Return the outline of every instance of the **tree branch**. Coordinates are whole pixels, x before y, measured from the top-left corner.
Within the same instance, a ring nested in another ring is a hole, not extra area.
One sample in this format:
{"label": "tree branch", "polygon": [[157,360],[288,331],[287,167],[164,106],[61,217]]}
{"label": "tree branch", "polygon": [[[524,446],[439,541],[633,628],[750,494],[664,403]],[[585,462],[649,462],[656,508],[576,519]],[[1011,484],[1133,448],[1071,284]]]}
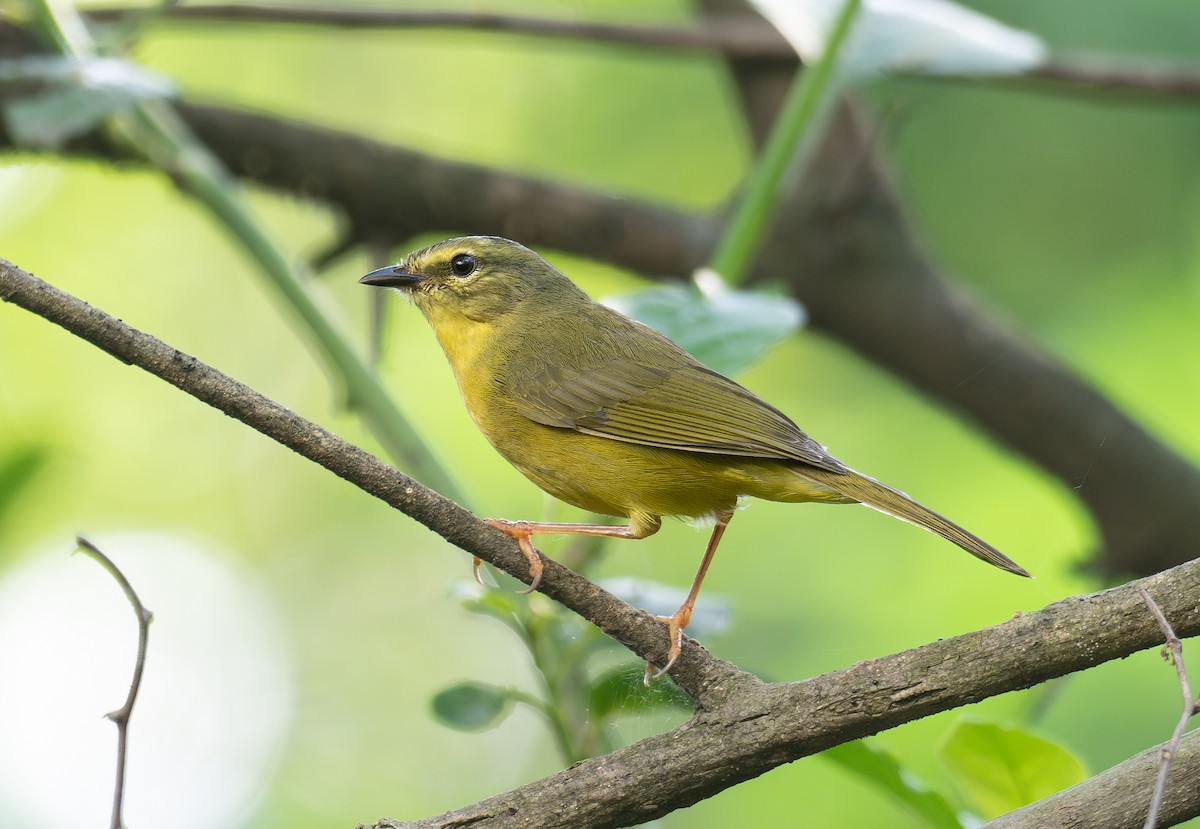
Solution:
{"label": "tree branch", "polygon": [[[911,232],[867,134],[847,109],[837,117],[800,190],[784,208],[759,261],[774,265],[773,277],[787,279],[796,298],[808,307],[813,328],[829,334],[937,399],[951,404],[1004,443],[1047,469],[1084,502],[1099,528],[1103,546],[1097,553],[1101,569],[1111,573],[1148,573],[1190,558],[1200,544],[1200,471],[1146,431],[1071,370],[983,312],[939,274]],[[653,275],[684,276],[706,260],[719,222],[656,205],[459,162],[440,160],[344,132],[226,108],[181,104],[178,109],[191,128],[236,174],[279,191],[330,202],[346,213],[351,239],[384,246],[433,229],[505,235],[535,247],[566,250]],[[101,137],[91,136],[73,143],[65,152],[94,157],[121,157]],[[10,37],[15,29],[0,25],[0,56],[32,48]],[[770,94],[757,104],[758,118],[770,115]],[[10,142],[0,127],[0,148]]]}
{"label": "tree branch", "polygon": [[950,404],[1004,443],[1049,471],[1085,504],[1100,530],[1103,546],[1098,552],[1101,570],[1119,574],[1154,572],[1193,557],[1200,544],[1200,470],[1162,443],[1059,360],[1041,350],[974,304],[959,288],[941,276],[909,227],[903,209],[870,145],[872,134],[848,105],[837,114],[800,190],[781,209],[775,235],[763,249],[762,261],[790,263],[785,277],[811,314],[813,325],[907,380],[926,394]]}
{"label": "tree branch", "polygon": [[711,243],[713,228],[709,222],[660,205],[466,163],[435,159],[413,150],[387,145],[350,133],[221,107],[182,105],[180,112],[199,137],[239,175],[280,191],[332,203],[345,212],[350,224],[348,232],[360,241],[394,244],[431,229],[453,229],[465,233],[492,233],[510,236],[527,243],[548,245],[653,274],[680,274],[699,264]]}
{"label": "tree branch", "polygon": [[[1135,589],[1140,583],[1160,598],[1175,597],[1173,613],[1186,612],[1189,635],[1200,631],[1200,609],[1186,593],[1200,585],[1200,562],[1193,562],[1146,580],[1094,594],[1070,598],[996,626],[868,662],[801,682],[743,686],[720,707],[703,709],[685,725],[600,758],[583,761],[558,774],[463,808],[415,822],[380,820],[375,829],[442,829],[468,825],[476,829],[595,829],[641,823],[697,801],[786,762],[944,710],[1031,685],[1157,644],[1159,631]],[[1200,813],[1200,798],[1175,786],[1168,793],[1166,812],[1183,819]],[[1140,792],[1144,806],[1154,779],[1152,772]],[[1126,826],[1120,821],[1096,826]]]}
{"label": "tree branch", "polygon": [[[876,145],[877,127],[847,101],[831,119],[818,154],[808,165],[803,183],[779,209],[776,233],[763,249],[760,260],[773,263],[811,313],[813,324],[880,365],[886,366],[935,399],[948,402],[1007,445],[1041,465],[1074,491],[1096,520],[1103,543],[1097,557],[1100,570],[1110,573],[1148,573],[1191,558],[1200,543],[1200,470],[1169,449],[1068,368],[983,312],[938,271],[913,234]],[[751,131],[760,142],[775,119],[795,68],[747,59],[729,59]],[[729,15],[743,0],[702,0],[709,13]],[[1142,509],[1153,508],[1155,519],[1147,522]]]}
{"label": "tree branch", "polygon": [[[687,26],[602,23],[576,19],[535,17],[468,11],[416,11],[389,9],[308,6],[272,3],[250,4],[173,5],[162,12],[163,19],[196,23],[289,25],[378,30],[383,29],[416,30],[434,28],[495,32],[559,40],[576,40],[605,45],[719,55],[727,59],[796,66],[796,51],[772,25],[753,12],[731,11],[703,15]],[[1200,96],[1200,73],[1191,68],[1073,57],[1048,63],[1023,76],[991,78],[913,75],[930,81],[1014,87],[1030,90],[1089,94],[1118,92],[1142,97],[1195,99]],[[97,21],[112,21],[147,13],[144,8],[113,7],[89,10],[86,15]]]}
{"label": "tree branch", "polygon": [[[0,259],[0,298],[39,315],[128,364],[135,365],[295,451],[438,533],[452,544],[528,583],[529,563],[510,536],[493,529],[466,510],[366,452],[224,374]],[[550,559],[546,559],[540,591],[586,619],[642,657],[663,664],[667,643],[662,624]],[[734,667],[713,657],[688,639],[684,651],[670,675],[697,700],[713,700],[715,685],[728,682],[739,673]]]}
{"label": "tree branch", "polygon": [[[672,675],[698,701],[697,715],[682,727],[606,756],[581,762],[554,776],[446,815],[408,824],[385,821],[378,826],[573,827],[613,827],[642,822],[690,804],[791,760],[929,715],[1100,664],[1158,643],[1159,630],[1137,591],[1143,587],[1171,617],[1182,637],[1200,633],[1200,608],[1193,599],[1200,589],[1200,561],[1128,585],[1063,601],[992,627],[797,683],[766,684],[713,657],[689,639]],[[0,260],[0,298],[40,315],[122,360],[145,370],[274,439],[422,523],[457,546],[525,580],[529,567],[513,540],[379,460],[201,362]],[[660,624],[549,559],[540,590],[599,626],[638,653],[661,659],[664,641]]]}
{"label": "tree branch", "polygon": [[[689,26],[624,25],[565,18],[560,19],[468,11],[416,11],[392,9],[304,6],[271,3],[251,4],[177,5],[164,10],[162,18],[190,22],[275,24],[348,28],[421,30],[429,28],[460,29],[514,34],[558,40],[578,40],[640,49],[654,48],[692,52],[728,52],[745,56],[795,59],[795,52],[783,38],[759,16],[741,13],[719,17],[706,17]],[[134,14],[145,14],[145,9],[111,7],[87,11],[88,16],[97,21],[117,21]]]}

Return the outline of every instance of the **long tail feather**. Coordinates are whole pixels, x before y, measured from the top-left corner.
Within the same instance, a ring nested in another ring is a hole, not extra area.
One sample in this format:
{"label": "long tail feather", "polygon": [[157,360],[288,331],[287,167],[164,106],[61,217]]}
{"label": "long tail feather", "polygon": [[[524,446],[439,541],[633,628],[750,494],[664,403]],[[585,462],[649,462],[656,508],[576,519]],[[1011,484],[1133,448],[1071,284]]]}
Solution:
{"label": "long tail feather", "polygon": [[914,501],[910,497],[871,478],[850,470],[843,472],[833,472],[813,467],[805,467],[800,474],[857,501],[894,517],[925,528],[956,544],[978,558],[994,566],[1020,576],[1031,577],[1028,572],[988,543],[937,513]]}

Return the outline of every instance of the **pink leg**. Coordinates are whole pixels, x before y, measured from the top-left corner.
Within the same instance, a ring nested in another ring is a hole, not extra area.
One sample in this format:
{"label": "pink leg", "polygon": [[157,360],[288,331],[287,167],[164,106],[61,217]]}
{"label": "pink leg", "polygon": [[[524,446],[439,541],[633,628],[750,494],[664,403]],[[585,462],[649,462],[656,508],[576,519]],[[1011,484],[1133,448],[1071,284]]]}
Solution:
{"label": "pink leg", "polygon": [[[485,519],[488,524],[516,539],[522,552],[529,562],[531,583],[521,594],[528,594],[537,588],[542,577],[543,567],[540,555],[533,545],[531,539],[533,535],[550,534],[578,534],[629,539],[641,539],[657,531],[658,525],[654,524],[649,527],[632,525],[624,526],[616,526],[600,524],[550,523],[543,522],[513,521],[502,519]],[[479,558],[475,558],[475,574],[478,581]]]}
{"label": "pink leg", "polygon": [[718,519],[708,543],[703,557],[688,594],[682,605],[669,617],[654,617],[667,626],[670,643],[666,663],[663,668],[652,674],[653,664],[647,663],[646,684],[652,679],[658,679],[668,672],[681,653],[683,632],[690,620],[701,585],[714,556],[717,547],[731,517],[725,516]]}

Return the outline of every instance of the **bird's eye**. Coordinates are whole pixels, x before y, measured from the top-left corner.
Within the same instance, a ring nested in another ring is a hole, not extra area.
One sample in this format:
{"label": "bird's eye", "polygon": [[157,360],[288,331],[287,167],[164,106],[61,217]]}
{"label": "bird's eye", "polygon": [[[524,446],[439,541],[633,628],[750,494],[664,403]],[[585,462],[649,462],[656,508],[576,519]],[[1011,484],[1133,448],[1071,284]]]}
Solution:
{"label": "bird's eye", "polygon": [[460,277],[464,277],[469,275],[475,271],[476,267],[476,262],[475,257],[467,254],[458,254],[450,261],[450,268],[453,274]]}

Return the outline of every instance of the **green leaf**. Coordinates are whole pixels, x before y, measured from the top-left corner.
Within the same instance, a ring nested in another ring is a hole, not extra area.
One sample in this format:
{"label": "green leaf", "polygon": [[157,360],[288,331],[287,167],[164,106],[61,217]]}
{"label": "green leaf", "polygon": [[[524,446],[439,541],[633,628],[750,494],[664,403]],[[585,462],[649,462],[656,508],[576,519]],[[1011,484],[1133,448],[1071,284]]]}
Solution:
{"label": "green leaf", "polygon": [[130,109],[136,102],[170,97],[175,94],[175,85],[165,77],[141,68],[129,61],[111,58],[93,58],[81,60],[64,57],[40,56],[0,62],[0,83],[33,83],[40,91],[21,97],[13,97],[4,104],[3,113],[6,126],[15,143],[24,146],[57,148],[73,137],[90,132],[109,116]]}
{"label": "green leaf", "polygon": [[600,721],[615,712],[635,712],[664,707],[687,709],[692,708],[692,699],[673,682],[656,682],[647,687],[644,681],[646,665],[640,662],[622,665],[603,674],[594,682],[589,690],[589,715]]}
{"label": "green leaf", "polygon": [[736,291],[728,288],[714,274],[701,272],[693,284],[676,283],[657,286],[633,293],[605,299],[605,304],[659,331],[711,369],[727,375],[736,374],[756,361],[775,344],[798,329],[804,321],[803,309],[790,298],[765,293]]}
{"label": "green leaf", "polygon": [[1083,763],[1063,746],[1017,727],[963,719],[947,736],[938,749],[939,758],[957,787],[978,814],[989,819],[1046,797],[1084,780],[1087,776]]}
{"label": "green leaf", "polygon": [[436,694],[432,700],[432,710],[436,719],[448,727],[463,731],[477,731],[497,725],[508,714],[514,701],[513,693],[503,688],[483,683],[467,681],[447,688]]}
{"label": "green leaf", "polygon": [[826,750],[821,756],[864,778],[883,792],[906,807],[928,825],[937,829],[963,829],[963,825],[952,806],[942,794],[930,789],[906,770],[895,756],[873,742],[859,740]]}

